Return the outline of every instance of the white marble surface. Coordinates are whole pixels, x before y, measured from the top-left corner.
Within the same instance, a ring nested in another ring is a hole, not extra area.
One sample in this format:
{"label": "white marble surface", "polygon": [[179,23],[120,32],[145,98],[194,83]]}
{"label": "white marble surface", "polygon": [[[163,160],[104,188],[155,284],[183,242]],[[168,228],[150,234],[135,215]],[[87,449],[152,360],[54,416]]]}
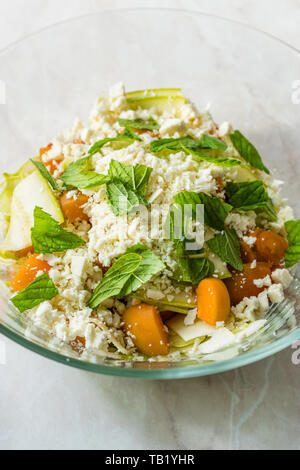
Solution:
{"label": "white marble surface", "polygon": [[[162,382],[156,381],[147,382],[98,376],[62,366],[35,355],[5,339],[6,353],[6,365],[0,365],[0,449],[215,449],[300,449],[299,399],[300,367],[292,364],[292,349],[288,349],[271,358],[235,371],[209,377],[179,381]],[[263,29],[300,48],[299,25],[300,2],[295,0],[279,1],[195,0],[159,1],[41,0],[0,0],[0,48],[28,33],[57,21],[97,9],[131,6],[166,6],[190,8],[226,16]]]}

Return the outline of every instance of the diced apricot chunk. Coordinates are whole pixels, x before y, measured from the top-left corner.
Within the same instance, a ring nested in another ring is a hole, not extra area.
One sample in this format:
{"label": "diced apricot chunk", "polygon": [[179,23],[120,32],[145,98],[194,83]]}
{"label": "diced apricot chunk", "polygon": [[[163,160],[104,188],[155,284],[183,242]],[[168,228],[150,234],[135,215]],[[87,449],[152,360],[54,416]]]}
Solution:
{"label": "diced apricot chunk", "polygon": [[82,194],[70,197],[69,198],[68,193],[64,193],[60,199],[61,206],[65,216],[71,223],[77,220],[76,219],[89,221],[89,217],[84,211],[83,207],[88,201],[88,197]]}
{"label": "diced apricot chunk", "polygon": [[168,336],[161,318],[160,313],[156,307],[151,305],[141,303],[141,304],[133,306],[127,309],[123,317],[125,328],[139,352],[148,356],[166,355],[169,353]]}
{"label": "diced apricot chunk", "polygon": [[268,262],[274,264],[280,264],[284,260],[285,252],[289,245],[286,239],[274,232],[269,230],[261,230],[257,235],[255,245],[258,260]]}
{"label": "diced apricot chunk", "polygon": [[230,297],[232,305],[236,305],[242,301],[245,297],[249,297],[256,296],[263,291],[266,287],[259,287],[253,282],[256,280],[262,279],[271,274],[271,264],[262,262],[257,262],[255,267],[251,267],[251,264],[244,264],[244,268],[242,272],[236,271],[234,270],[232,273],[232,277],[225,280],[226,285],[229,292]]}
{"label": "diced apricot chunk", "polygon": [[201,281],[197,289],[197,296],[198,318],[213,326],[214,326],[219,322],[224,322],[228,319],[230,312],[230,299],[228,291],[223,281],[216,278],[207,278]]}
{"label": "diced apricot chunk", "polygon": [[39,272],[42,272],[48,274],[51,268],[47,261],[39,258],[40,255],[34,254],[27,260],[20,270],[16,273],[14,277],[11,281],[10,284],[13,290],[18,292],[22,290],[28,286],[32,282],[33,282]]}

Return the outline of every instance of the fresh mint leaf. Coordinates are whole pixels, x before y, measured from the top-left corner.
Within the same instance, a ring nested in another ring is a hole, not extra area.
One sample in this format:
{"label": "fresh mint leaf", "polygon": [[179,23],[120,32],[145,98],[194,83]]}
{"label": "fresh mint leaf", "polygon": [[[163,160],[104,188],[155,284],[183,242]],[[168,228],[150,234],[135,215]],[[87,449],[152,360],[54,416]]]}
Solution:
{"label": "fresh mint leaf", "polygon": [[46,300],[50,300],[58,294],[58,290],[55,286],[53,282],[46,273],[42,275],[35,278],[36,279],[24,289],[15,296],[11,298],[11,301],[15,306],[21,313],[33,308]]}
{"label": "fresh mint leaf", "polygon": [[102,175],[92,170],[91,171],[90,157],[85,157],[70,164],[61,177],[61,179],[67,188],[72,188],[87,189],[100,186],[109,182],[110,180],[109,176]]}
{"label": "fresh mint leaf", "polygon": [[128,128],[127,127],[122,135],[125,137],[131,138],[133,140],[138,141],[142,141],[142,139],[135,133],[134,132],[132,129]]}
{"label": "fresh mint leaf", "polygon": [[212,164],[216,164],[225,167],[239,166],[242,165],[242,161],[232,158],[218,157],[210,155],[206,155],[203,151],[208,149],[212,150],[219,150],[223,151],[227,149],[227,144],[221,140],[207,135],[203,135],[201,140],[194,139],[193,137],[189,136],[178,138],[171,138],[152,141],[149,148],[152,153],[159,153],[165,150],[184,151],[185,153],[193,155],[198,160],[205,161]]}
{"label": "fresh mint leaf", "polygon": [[258,180],[256,181],[236,183],[230,182],[226,185],[226,193],[229,204],[237,210],[244,211],[260,210],[264,211],[271,221],[277,221],[277,214],[271,199],[266,190],[262,181]]}
{"label": "fresh mint leaf", "polygon": [[291,267],[297,263],[300,259],[300,220],[291,220],[285,223],[285,225],[289,246],[285,254],[285,261],[286,267]]}
{"label": "fresh mint leaf", "polygon": [[188,135],[183,137],[177,138],[167,138],[153,141],[150,145],[150,151],[154,153],[158,153],[166,149],[179,151],[184,149],[191,149],[200,151],[202,149],[206,149],[221,150],[223,151],[227,149],[227,144],[223,141],[214,137],[209,136],[204,134],[200,140],[194,138]]}
{"label": "fresh mint leaf", "polygon": [[139,192],[142,196],[146,193],[149,180],[151,174],[153,169],[139,164],[135,166],[126,165],[122,163],[115,160],[112,160],[110,164],[109,173],[111,180],[118,180],[124,184],[128,184],[133,190]]}
{"label": "fresh mint leaf", "polygon": [[120,298],[129,294],[136,290],[154,275],[161,271],[165,267],[158,257],[145,247],[138,245],[132,248],[124,255],[117,259],[113,265],[105,275],[103,279],[95,290],[88,304],[89,307],[95,309],[107,298],[116,296]]}
{"label": "fresh mint leaf", "polygon": [[149,120],[137,119],[132,120],[124,119],[118,119],[119,124],[121,127],[140,130],[159,130],[159,126],[157,122],[151,117],[150,116]]}
{"label": "fresh mint leaf", "polygon": [[148,201],[144,197],[144,196],[137,191],[134,191],[129,184],[124,184],[120,181],[116,180],[107,184],[106,189],[107,197],[113,211],[116,216],[124,215],[140,205],[148,205]]}
{"label": "fresh mint leaf", "polygon": [[96,142],[89,150],[89,156],[92,156],[97,153],[106,145],[110,143],[118,142],[130,144],[135,140],[137,140],[132,137],[132,135],[122,134],[124,135],[119,135],[113,138],[105,138],[101,140]]}
{"label": "fresh mint leaf", "polygon": [[180,241],[176,243],[177,259],[177,270],[175,274],[175,279],[182,282],[192,283],[194,285],[198,284],[202,280],[207,277],[210,277],[214,272],[214,264],[209,260],[204,257],[203,250],[199,250],[199,257],[198,259],[194,253],[192,256],[191,252],[185,250],[185,241]]}
{"label": "fresh mint leaf", "polygon": [[44,163],[31,159],[31,161],[40,173],[49,183],[54,191],[58,191],[61,192],[62,190],[52,175],[48,170]]}
{"label": "fresh mint leaf", "polygon": [[185,147],[189,149],[191,148],[195,149],[201,146],[201,141],[197,140],[190,136],[186,136],[179,138],[168,138],[157,140],[152,141],[150,145],[150,151],[153,153],[158,153],[166,149],[170,150],[181,151]]}
{"label": "fresh mint leaf", "polygon": [[221,150],[225,151],[226,150],[228,146],[227,145],[223,140],[204,134],[201,139],[201,147],[204,148],[208,148],[218,150],[218,149]]}
{"label": "fresh mint leaf", "polygon": [[240,131],[236,130],[230,136],[231,141],[235,149],[237,150],[241,157],[253,167],[265,172],[268,174],[271,172],[265,166],[262,161],[262,159],[256,148],[247,139]]}
{"label": "fresh mint leaf", "polygon": [[225,262],[234,268],[239,271],[243,271],[243,263],[241,258],[240,245],[238,237],[234,229],[225,229],[223,232],[217,235],[212,239],[207,242],[208,247],[216,254]]}
{"label": "fresh mint leaf", "polygon": [[146,194],[150,177],[152,173],[153,169],[140,164],[138,164],[134,167],[133,178],[133,188],[141,194],[144,195]]}
{"label": "fresh mint leaf", "polygon": [[190,148],[190,149],[184,146],[182,148],[185,152],[190,154],[192,155],[198,160],[204,161],[213,164],[219,165],[223,167],[228,167],[239,166],[243,165],[241,161],[233,158],[217,157],[206,155],[195,149]]}
{"label": "fresh mint leaf", "polygon": [[147,188],[152,169],[143,165],[129,166],[115,160],[112,160],[110,164],[109,175],[111,182],[107,184],[106,188],[108,201],[110,202],[114,214],[118,216],[123,215],[129,212],[134,208],[141,204],[148,205],[148,203],[144,196],[147,190]]}
{"label": "fresh mint leaf", "polygon": [[165,267],[164,263],[160,259],[157,255],[156,255],[149,249],[141,245],[137,245],[127,250],[127,253],[139,253],[142,257],[142,261],[139,267],[132,274],[124,286],[122,290],[118,296],[121,298],[122,297],[129,295],[137,290],[144,284],[150,280],[154,275],[162,271]]}
{"label": "fresh mint leaf", "polygon": [[130,253],[123,256],[116,260],[112,267],[108,270],[103,279],[100,283],[96,288],[93,294],[88,303],[88,306],[93,309],[96,309],[102,302],[108,298],[116,296],[121,292],[126,283],[129,279],[134,271],[139,267],[142,261],[142,255],[135,253]]}
{"label": "fresh mint leaf", "polygon": [[69,249],[74,249],[85,244],[85,241],[76,235],[61,228],[57,221],[50,215],[38,207],[35,207],[34,214],[34,226],[31,230],[31,238],[35,253],[44,253],[42,254],[50,253],[63,252]]}
{"label": "fresh mint leaf", "polygon": [[192,192],[184,191],[177,194],[174,199],[175,204],[177,204],[184,208],[184,205],[192,205],[193,211],[193,217],[196,217],[196,206],[202,204],[204,205],[204,223],[210,227],[219,230],[223,230],[225,221],[229,213],[232,209],[232,206],[226,203],[222,200],[218,198],[212,197],[204,193],[198,193]]}

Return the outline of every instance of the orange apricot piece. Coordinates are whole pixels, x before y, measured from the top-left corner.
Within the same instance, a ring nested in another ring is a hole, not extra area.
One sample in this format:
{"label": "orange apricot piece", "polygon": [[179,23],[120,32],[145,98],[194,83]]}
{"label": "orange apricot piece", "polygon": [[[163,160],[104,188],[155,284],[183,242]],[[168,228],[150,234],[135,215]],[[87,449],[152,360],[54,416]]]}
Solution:
{"label": "orange apricot piece", "polygon": [[155,306],[141,303],[141,304],[133,306],[127,309],[123,317],[124,326],[126,331],[129,335],[140,353],[150,356],[166,355],[169,353],[168,336],[166,331],[159,311]]}
{"label": "orange apricot piece", "polygon": [[255,244],[257,255],[257,260],[268,262],[274,264],[280,264],[284,258],[285,252],[289,245],[286,239],[274,232],[269,230],[263,230],[258,233]]}
{"label": "orange apricot piece", "polygon": [[42,272],[48,274],[51,268],[47,261],[39,258],[37,254],[33,254],[25,263],[16,273],[10,283],[10,285],[14,291],[18,292],[26,288],[29,284],[33,282],[39,272]]}
{"label": "orange apricot piece", "polygon": [[60,203],[65,216],[70,222],[74,222],[77,219],[89,221],[89,217],[84,211],[83,207],[88,201],[88,197],[82,194],[80,194],[75,197],[69,198],[67,193],[64,193],[60,199]]}
{"label": "orange apricot piece", "polygon": [[219,322],[224,322],[228,319],[230,312],[230,296],[224,282],[216,278],[206,278],[199,283],[197,290],[197,296],[198,318],[213,326],[214,326]]}
{"label": "orange apricot piece", "polygon": [[234,270],[232,273],[232,277],[225,280],[226,285],[229,292],[230,297],[232,305],[234,306],[238,304],[246,297],[250,297],[255,296],[255,297],[265,289],[265,287],[259,287],[253,282],[256,280],[262,279],[271,274],[271,264],[262,262],[257,262],[255,267],[251,268],[251,264],[244,264],[244,268],[242,272],[236,271]]}

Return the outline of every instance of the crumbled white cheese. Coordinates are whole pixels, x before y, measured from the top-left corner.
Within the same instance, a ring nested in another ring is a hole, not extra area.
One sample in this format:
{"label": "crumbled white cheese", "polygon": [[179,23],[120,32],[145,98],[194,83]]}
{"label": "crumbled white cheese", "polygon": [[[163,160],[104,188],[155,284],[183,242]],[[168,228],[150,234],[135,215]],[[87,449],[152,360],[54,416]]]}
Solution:
{"label": "crumbled white cheese", "polygon": [[154,300],[160,300],[164,298],[165,297],[163,293],[157,290],[152,289],[148,289],[147,292],[147,297]]}
{"label": "crumbled white cheese", "polygon": [[235,229],[237,233],[240,238],[243,237],[243,233],[249,231],[249,230],[254,228],[256,224],[256,213],[253,211],[249,211],[245,213],[243,213],[233,212],[229,213],[225,222],[225,224],[231,228]]}
{"label": "crumbled white cheese", "polygon": [[273,303],[279,303],[284,300],[284,296],[283,287],[281,284],[272,284],[268,289],[268,296],[272,304]]}
{"label": "crumbled white cheese", "polygon": [[250,236],[243,236],[242,238],[244,242],[250,246],[251,247],[253,246],[257,239],[256,237]]}
{"label": "crumbled white cheese", "polygon": [[287,269],[278,269],[272,272],[272,280],[276,283],[282,284],[283,288],[288,288],[293,279],[290,273]]}
{"label": "crumbled white cheese", "polygon": [[270,276],[268,275],[261,279],[257,279],[252,282],[259,288],[271,286],[272,282]]}
{"label": "crumbled white cheese", "polygon": [[110,110],[113,111],[117,111],[121,112],[122,108],[126,107],[127,102],[126,97],[124,84],[120,82],[113,86],[109,89],[109,94]]}
{"label": "crumbled white cheese", "polygon": [[266,290],[262,292],[257,297],[260,309],[260,310],[262,314],[268,310],[269,306],[269,301],[268,297],[267,290]]}

